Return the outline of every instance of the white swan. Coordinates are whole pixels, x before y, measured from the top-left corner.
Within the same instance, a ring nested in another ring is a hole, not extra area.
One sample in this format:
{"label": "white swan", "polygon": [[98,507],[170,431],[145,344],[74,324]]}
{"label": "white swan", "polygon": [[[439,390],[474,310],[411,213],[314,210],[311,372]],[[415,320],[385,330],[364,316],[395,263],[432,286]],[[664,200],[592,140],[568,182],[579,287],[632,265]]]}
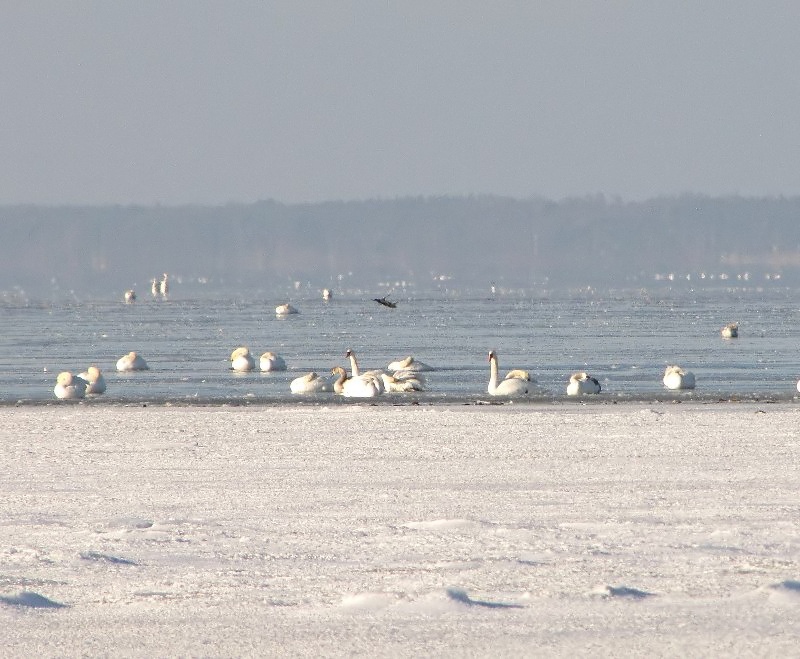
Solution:
{"label": "white swan", "polygon": [[395,375],[391,375],[384,373],[380,375],[384,387],[384,391],[389,392],[400,392],[421,391],[425,391],[424,380],[420,377],[415,377],[412,373],[399,378],[396,371]]}
{"label": "white swan", "polygon": [[163,272],[163,277],[159,284],[159,291],[162,297],[167,298],[169,291],[168,274]]}
{"label": "white swan", "polygon": [[529,389],[529,385],[527,381],[523,379],[514,377],[498,382],[498,360],[496,352],[492,350],[489,352],[488,357],[490,364],[490,377],[488,387],[488,394],[495,396],[520,396],[528,393]]}
{"label": "white swan", "polygon": [[101,394],[105,392],[107,387],[106,382],[99,368],[95,366],[91,366],[77,376],[82,379],[87,383],[86,392],[88,394]]}
{"label": "white swan", "polygon": [[530,382],[534,381],[527,370],[519,369],[513,369],[506,374],[505,379],[513,379],[515,378],[524,380]]}
{"label": "white swan", "polygon": [[129,304],[135,302],[137,297],[135,291],[132,289],[130,289],[125,291],[124,295],[124,299],[125,303]]}
{"label": "white swan", "polygon": [[596,394],[601,392],[601,385],[597,379],[589,375],[585,372],[579,372],[571,375],[567,388],[567,395],[574,396],[586,394]]}
{"label": "white swan", "polygon": [[723,327],[720,331],[722,338],[738,338],[738,323],[730,323]]}
{"label": "white swan", "polygon": [[294,379],[290,383],[290,391],[294,394],[304,394],[326,392],[331,392],[334,390],[332,381],[314,372],[313,371]]}
{"label": "white swan", "polygon": [[404,359],[391,362],[387,365],[387,370],[392,371],[426,372],[435,370],[434,368],[423,362],[418,362],[413,356],[409,356]]}
{"label": "white swan", "polygon": [[157,278],[152,278],[151,281],[151,293],[154,298],[159,296],[159,282]]}
{"label": "white swan", "polygon": [[800,393],[800,380],[799,378],[796,384],[796,388]]}
{"label": "white swan", "polygon": [[54,388],[54,393],[57,398],[62,399],[81,399],[85,397],[87,383],[79,377],[73,375],[70,371],[60,372],[57,378],[57,382]]}
{"label": "white swan", "polygon": [[284,359],[273,352],[267,351],[260,356],[260,371],[284,371],[288,369]]}
{"label": "white swan", "polygon": [[362,373],[360,370],[355,353],[351,349],[347,349],[345,356],[350,359],[351,367],[352,377],[369,376],[373,377],[377,382],[377,384],[380,389],[380,393],[383,393],[384,387],[382,377],[384,371],[377,369],[372,370]]}
{"label": "white swan", "polygon": [[332,290],[328,288],[324,288],[322,292],[322,296],[323,300],[327,302],[331,300],[333,295]]}
{"label": "white swan", "polygon": [[287,303],[279,305],[275,308],[275,313],[278,315],[284,315],[295,314],[299,313],[298,310],[291,305]]}
{"label": "white swan", "polygon": [[665,387],[672,390],[685,389],[695,389],[695,377],[693,373],[675,365],[673,365],[666,368],[663,378],[663,383]]}
{"label": "white swan", "polygon": [[119,359],[116,364],[117,371],[125,372],[128,371],[149,370],[149,367],[144,359],[134,351],[132,351]]}
{"label": "white swan", "polygon": [[247,347],[242,346],[235,349],[231,354],[230,358],[232,371],[240,372],[247,372],[252,371],[255,367],[255,360]]}

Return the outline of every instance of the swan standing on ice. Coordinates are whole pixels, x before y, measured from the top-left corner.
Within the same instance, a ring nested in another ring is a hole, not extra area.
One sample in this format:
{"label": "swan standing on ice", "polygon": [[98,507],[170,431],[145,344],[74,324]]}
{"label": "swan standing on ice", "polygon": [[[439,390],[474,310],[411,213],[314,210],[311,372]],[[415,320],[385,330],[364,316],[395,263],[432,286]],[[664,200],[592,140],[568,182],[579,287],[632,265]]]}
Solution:
{"label": "swan standing on ice", "polygon": [[288,369],[284,359],[273,352],[267,351],[260,356],[260,371],[284,371]]}
{"label": "swan standing on ice", "polygon": [[157,278],[152,278],[151,281],[151,293],[154,298],[157,298],[159,295],[159,282]]}
{"label": "swan standing on ice", "polygon": [[247,372],[252,371],[255,367],[255,361],[248,348],[243,346],[235,349],[231,354],[230,358],[232,371],[240,372]]}
{"label": "swan standing on ice", "polygon": [[135,302],[137,297],[135,291],[132,289],[130,289],[125,291],[124,295],[124,299],[125,303],[129,304]]}
{"label": "swan standing on ice", "polygon": [[107,387],[106,382],[99,368],[95,366],[89,366],[85,372],[80,373],[78,377],[82,379],[87,383],[86,392],[88,394],[101,394],[105,392]]}
{"label": "swan standing on ice", "polygon": [[723,327],[720,331],[722,337],[727,339],[732,338],[738,338],[738,323],[730,323]]}
{"label": "swan standing on ice", "polygon": [[488,394],[495,396],[519,396],[527,394],[529,390],[529,384],[526,380],[516,377],[508,378],[498,382],[498,360],[496,352],[492,350],[488,353],[488,357],[490,365],[490,377],[488,387]]}
{"label": "swan standing on ice", "polygon": [[663,382],[664,386],[671,390],[688,389],[695,389],[695,377],[693,373],[678,366],[674,365],[666,368],[663,378]]}
{"label": "swan standing on ice", "polygon": [[81,399],[85,397],[87,385],[86,381],[72,374],[71,372],[66,371],[60,373],[57,377],[57,383],[54,388],[54,393],[57,398],[62,399]]}
{"label": "swan standing on ice", "polygon": [[122,372],[144,370],[148,370],[149,368],[145,360],[134,351],[132,351],[119,359],[116,364],[116,370]]}
{"label": "swan standing on ice", "polygon": [[168,296],[169,291],[168,274],[163,272],[163,277],[159,284],[159,291],[162,297],[165,298]]}
{"label": "swan standing on ice", "polygon": [[596,394],[601,392],[601,385],[597,379],[589,375],[585,372],[581,372],[571,375],[567,388],[567,395],[574,396],[585,394]]}
{"label": "swan standing on ice", "polygon": [[387,365],[387,370],[392,371],[426,372],[435,370],[434,368],[422,362],[418,361],[417,362],[413,356],[409,356],[404,359],[391,362]]}
{"label": "swan standing on ice", "polygon": [[275,309],[275,314],[281,316],[286,315],[295,314],[299,313],[297,309],[290,305],[291,304],[285,303],[287,304],[278,305]]}
{"label": "swan standing on ice", "polygon": [[334,391],[333,383],[328,379],[314,372],[309,372],[307,374],[294,379],[290,383],[290,392],[296,394],[302,394],[328,392]]}

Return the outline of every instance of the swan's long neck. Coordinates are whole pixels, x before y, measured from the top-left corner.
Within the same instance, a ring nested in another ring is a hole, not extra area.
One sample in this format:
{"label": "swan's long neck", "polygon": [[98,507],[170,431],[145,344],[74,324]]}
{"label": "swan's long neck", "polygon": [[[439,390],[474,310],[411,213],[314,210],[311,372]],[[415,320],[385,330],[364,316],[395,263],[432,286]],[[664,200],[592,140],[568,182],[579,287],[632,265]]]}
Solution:
{"label": "swan's long neck", "polygon": [[356,357],[354,353],[350,351],[349,356],[351,367],[352,377],[356,377],[360,376],[360,373]]}
{"label": "swan's long neck", "polygon": [[335,367],[332,371],[333,374],[337,376],[337,378],[334,383],[334,391],[337,393],[341,393],[345,382],[347,378],[347,374],[344,368],[339,367]]}
{"label": "swan's long neck", "polygon": [[495,390],[498,384],[498,366],[497,359],[494,355],[490,359],[490,371],[489,390],[491,391]]}

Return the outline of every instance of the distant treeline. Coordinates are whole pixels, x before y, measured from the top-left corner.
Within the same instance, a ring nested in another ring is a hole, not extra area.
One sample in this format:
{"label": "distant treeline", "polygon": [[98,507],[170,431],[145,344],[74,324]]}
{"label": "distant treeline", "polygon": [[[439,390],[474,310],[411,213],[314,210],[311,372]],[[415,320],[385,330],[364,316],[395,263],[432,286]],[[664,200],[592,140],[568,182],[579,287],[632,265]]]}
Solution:
{"label": "distant treeline", "polygon": [[555,201],[540,199],[519,200],[494,196],[413,198],[289,205],[268,201],[245,205],[164,207],[124,206],[80,207],[0,206],[0,291],[17,286],[34,291],[54,287],[102,292],[143,285],[164,271],[188,281],[206,281],[267,288],[295,280],[321,287],[337,282],[340,274],[351,285],[370,286],[380,281],[405,280],[423,288],[443,279],[455,286],[486,286],[490,282],[520,288],[547,281],[554,285],[647,285],[657,274],[724,273],[781,274],[786,279],[798,278],[800,267],[800,198],[715,198],[687,195],[631,203],[595,196]]}

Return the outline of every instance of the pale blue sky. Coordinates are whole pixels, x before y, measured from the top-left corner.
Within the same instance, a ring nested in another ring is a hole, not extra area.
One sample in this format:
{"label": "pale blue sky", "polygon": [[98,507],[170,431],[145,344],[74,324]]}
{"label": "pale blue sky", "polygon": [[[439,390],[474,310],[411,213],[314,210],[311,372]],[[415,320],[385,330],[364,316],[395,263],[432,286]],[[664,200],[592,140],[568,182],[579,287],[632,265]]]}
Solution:
{"label": "pale blue sky", "polygon": [[0,89],[0,203],[86,204],[219,203],[274,199],[287,202],[421,195],[495,194],[554,198],[599,193],[630,199],[681,193],[764,195],[800,195],[800,1],[665,2],[661,0],[509,2],[412,0],[283,2],[124,1],[59,1],[0,4]]}

